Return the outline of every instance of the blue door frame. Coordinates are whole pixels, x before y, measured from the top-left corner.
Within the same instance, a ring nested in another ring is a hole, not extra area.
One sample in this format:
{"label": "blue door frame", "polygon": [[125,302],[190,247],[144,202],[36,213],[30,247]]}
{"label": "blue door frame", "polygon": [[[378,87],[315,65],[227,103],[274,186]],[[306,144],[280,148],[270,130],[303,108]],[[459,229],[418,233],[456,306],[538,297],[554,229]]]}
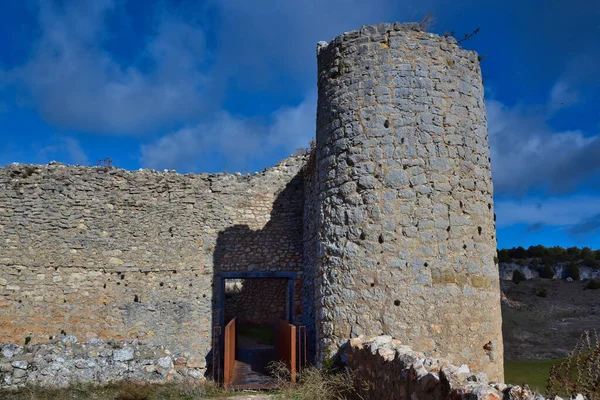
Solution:
{"label": "blue door frame", "polygon": [[229,271],[227,272],[217,272],[215,275],[221,279],[220,306],[220,326],[224,327],[225,297],[225,283],[226,279],[288,279],[288,297],[287,312],[288,322],[292,323],[293,301],[294,297],[293,288],[293,283],[297,276],[297,272],[261,272]]}

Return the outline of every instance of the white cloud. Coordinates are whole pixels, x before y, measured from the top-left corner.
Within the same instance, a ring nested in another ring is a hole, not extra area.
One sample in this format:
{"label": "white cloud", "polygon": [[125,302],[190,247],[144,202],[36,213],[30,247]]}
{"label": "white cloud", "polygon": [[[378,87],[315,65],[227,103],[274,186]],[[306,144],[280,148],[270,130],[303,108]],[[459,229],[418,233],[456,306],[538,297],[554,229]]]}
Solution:
{"label": "white cloud", "polygon": [[552,193],[565,193],[576,189],[589,178],[600,171],[600,136],[586,136],[582,131],[556,131],[550,128],[546,122],[547,115],[539,109],[529,110],[519,106],[509,107],[495,100],[486,100],[492,160],[492,168],[495,193],[502,195],[524,195],[533,190],[548,191]]}
{"label": "white cloud", "polygon": [[134,65],[123,66],[116,62],[110,54],[101,47],[105,34],[105,18],[113,9],[112,1],[105,0],[90,2],[70,2],[59,10],[52,2],[41,1],[39,10],[40,38],[33,48],[33,55],[30,61],[21,67],[7,73],[13,82],[20,82],[27,88],[39,111],[46,120],[63,127],[100,132],[137,132],[194,116],[203,107],[202,90],[206,80],[199,67],[205,58],[204,33],[201,29],[170,16],[162,18],[158,23],[156,35],[150,40],[144,52],[154,67],[149,71],[143,71]]}
{"label": "white cloud", "polygon": [[423,18],[426,14],[421,8],[427,8],[421,4],[416,7],[408,1],[376,0],[367,1],[353,0],[314,0],[292,1],[271,0],[251,1],[223,0],[216,3],[221,11],[223,20],[220,26],[220,49],[227,49],[222,52],[221,67],[230,70],[232,66],[236,69],[242,68],[245,76],[250,82],[240,81],[240,85],[256,83],[262,84],[270,79],[277,78],[282,70],[292,74],[293,78],[292,84],[309,81],[313,82],[316,68],[316,45],[318,41],[329,41],[342,32],[360,28],[362,25],[383,22],[395,22],[390,20],[411,20]]}
{"label": "white cloud", "polygon": [[574,87],[564,80],[558,80],[552,88],[550,96],[549,105],[552,112],[559,109],[568,107],[580,101],[580,97]]}
{"label": "white cloud", "polygon": [[266,123],[252,119],[236,116],[222,112],[212,119],[205,122],[170,133],[153,143],[141,146],[141,164],[145,167],[157,169],[174,169],[184,172],[198,170],[206,156],[219,156],[225,160],[229,171],[239,171],[246,167],[251,160],[259,160],[274,151],[290,154],[300,147],[306,147],[315,134],[316,94],[310,94],[297,107],[284,107],[274,112]]}
{"label": "white cloud", "polygon": [[56,158],[61,159],[70,164],[85,165],[90,165],[88,157],[82,148],[78,140],[71,137],[57,137],[52,143],[40,149],[37,153],[36,158],[42,162],[46,163]]}
{"label": "white cloud", "polygon": [[580,195],[570,195],[572,196],[550,197],[530,197],[519,199],[504,199],[496,201],[495,206],[498,227],[503,227],[515,224],[522,224],[533,225],[541,223],[545,225],[558,226],[569,226],[577,224],[589,219],[600,213],[600,196]]}

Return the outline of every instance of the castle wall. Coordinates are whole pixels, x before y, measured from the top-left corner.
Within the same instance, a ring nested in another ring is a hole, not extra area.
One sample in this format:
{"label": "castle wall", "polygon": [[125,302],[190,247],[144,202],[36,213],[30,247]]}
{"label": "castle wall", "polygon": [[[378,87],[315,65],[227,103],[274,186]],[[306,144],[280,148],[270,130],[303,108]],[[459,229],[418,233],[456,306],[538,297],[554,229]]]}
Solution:
{"label": "castle wall", "polygon": [[228,291],[226,287],[225,306],[225,323],[237,316],[237,325],[246,323],[257,324],[271,327],[276,319],[287,319],[288,293],[288,283],[287,279],[244,279]]}
{"label": "castle wall", "polygon": [[320,224],[318,234],[317,323],[319,353],[322,358],[351,337],[388,334],[430,356],[444,356],[454,363],[465,363],[497,380],[503,376],[500,298],[497,266],[494,261],[496,246],[489,147],[481,75],[477,54],[458,47],[454,39],[411,30],[399,24],[379,24],[341,35],[328,44],[320,43],[318,53],[317,166],[318,211],[328,223]]}
{"label": "castle wall", "polygon": [[[178,357],[186,354],[203,358],[210,352],[212,325],[218,323],[220,281],[216,275],[220,271],[298,271],[298,280],[302,279],[302,237],[303,183],[297,175],[305,161],[303,157],[293,157],[263,172],[248,176],[222,174],[180,175],[173,172],[129,171],[113,168],[64,166],[60,164],[40,165],[9,165],[0,171],[0,342],[22,344],[27,340],[32,344],[49,342],[65,335],[74,335],[84,342],[94,338],[119,341],[138,340],[151,345],[162,345]],[[294,319],[302,320],[302,293],[297,293]]]}

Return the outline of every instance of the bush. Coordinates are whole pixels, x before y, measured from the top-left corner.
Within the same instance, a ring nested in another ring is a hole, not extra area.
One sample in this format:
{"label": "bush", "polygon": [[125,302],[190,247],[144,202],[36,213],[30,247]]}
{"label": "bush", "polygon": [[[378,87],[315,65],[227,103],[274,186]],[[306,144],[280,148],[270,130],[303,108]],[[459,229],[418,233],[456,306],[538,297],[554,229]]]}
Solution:
{"label": "bush", "polygon": [[595,269],[599,269],[600,267],[600,261],[598,261],[592,258],[586,258],[585,260],[584,258],[583,264],[588,267]]}
{"label": "bush", "polygon": [[591,289],[593,290],[600,289],[600,280],[595,280],[593,279],[589,281],[585,287],[587,289]]}
{"label": "bush", "polygon": [[545,247],[541,245],[536,245],[538,246],[531,246],[527,249],[527,253],[528,257],[533,258],[543,258],[546,252],[546,248]]}
{"label": "bush", "polygon": [[540,290],[537,294],[538,297],[546,298],[548,296],[547,292],[548,291],[544,288]]}
{"label": "bush", "polygon": [[581,249],[580,249],[577,247],[573,246],[566,249],[567,255],[568,255],[570,259],[575,260],[579,259],[582,257],[581,253]]}
{"label": "bush", "polygon": [[539,270],[539,274],[540,278],[547,279],[553,279],[554,277],[554,271],[550,264],[546,264]]}
{"label": "bush", "polygon": [[524,274],[524,273],[517,269],[518,270],[515,270],[513,274],[512,281],[516,284],[518,284],[523,281],[526,281],[527,279]]}
{"label": "bush", "polygon": [[570,263],[567,268],[567,277],[569,277],[576,281],[581,279],[580,278],[580,270],[578,266],[574,263]]}
{"label": "bush", "polygon": [[499,262],[503,263],[507,263],[511,261],[511,257],[509,251],[510,250],[504,249],[500,250],[497,251],[498,255],[497,255]]}
{"label": "bush", "polygon": [[520,247],[510,249],[509,252],[510,256],[515,259],[523,259],[527,258],[528,254],[526,248],[525,250],[522,246],[518,246]]}
{"label": "bush", "polygon": [[553,366],[548,380],[547,391],[548,397],[552,398],[557,395],[566,393],[572,397],[576,394],[581,394],[590,400],[596,400],[600,399],[600,341],[596,331],[585,331],[575,349],[570,353],[566,359],[557,366]]}

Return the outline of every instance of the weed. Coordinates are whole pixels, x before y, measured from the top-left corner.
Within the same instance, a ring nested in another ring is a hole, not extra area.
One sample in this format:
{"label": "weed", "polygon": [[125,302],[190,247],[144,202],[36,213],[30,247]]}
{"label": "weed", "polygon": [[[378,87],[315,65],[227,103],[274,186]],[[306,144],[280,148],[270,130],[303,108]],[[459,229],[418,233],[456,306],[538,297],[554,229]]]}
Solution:
{"label": "weed", "polygon": [[551,398],[560,393],[565,392],[572,396],[579,393],[584,395],[589,400],[600,400],[600,340],[596,331],[585,331],[575,348],[562,363],[557,366],[552,367],[548,381],[547,392]]}
{"label": "weed", "polygon": [[336,372],[328,372],[324,370],[320,370],[313,366],[306,367],[297,374],[297,383],[293,385],[290,381],[290,372],[286,364],[282,362],[274,362],[269,365],[270,373],[275,377],[277,389],[284,399],[299,400],[338,400],[350,398],[357,396],[354,386],[354,377],[352,373],[347,370],[343,370]]}

